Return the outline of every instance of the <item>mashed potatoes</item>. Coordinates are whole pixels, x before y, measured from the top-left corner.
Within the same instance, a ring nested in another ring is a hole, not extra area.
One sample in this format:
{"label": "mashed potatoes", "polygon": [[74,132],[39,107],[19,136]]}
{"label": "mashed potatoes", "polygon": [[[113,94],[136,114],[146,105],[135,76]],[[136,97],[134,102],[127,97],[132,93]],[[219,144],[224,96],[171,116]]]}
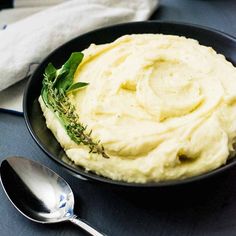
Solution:
{"label": "mashed potatoes", "polygon": [[198,41],[176,36],[153,34],[141,34],[139,35],[126,35],[109,44],[99,45],[92,44],[89,48],[83,51],[84,59],[77,69],[74,78],[74,82],[82,81],[90,83],[87,87],[70,95],[70,100],[76,107],[82,123],[87,125],[89,130],[93,130],[92,137],[96,140],[100,140],[110,158],[106,158],[97,154],[91,154],[86,146],[76,144],[69,138],[64,129],[53,113],[45,105],[40,97],[40,103],[46,119],[48,128],[51,129],[71,160],[88,170],[115,180],[142,183],[181,179],[207,172],[225,164],[233,150],[233,145],[236,134],[236,68],[221,55],[217,54],[212,48],[199,45]]}

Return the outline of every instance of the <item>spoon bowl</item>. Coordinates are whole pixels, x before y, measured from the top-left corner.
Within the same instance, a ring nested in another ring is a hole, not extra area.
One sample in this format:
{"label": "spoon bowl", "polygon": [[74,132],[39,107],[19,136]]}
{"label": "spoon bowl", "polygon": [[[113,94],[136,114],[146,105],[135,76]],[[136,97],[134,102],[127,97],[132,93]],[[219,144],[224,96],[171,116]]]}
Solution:
{"label": "spoon bowl", "polygon": [[9,199],[19,212],[21,212],[24,216],[33,221],[40,223],[56,223],[66,221],[70,221],[79,226],[92,235],[99,236],[104,235],[97,231],[85,222],[79,219],[74,213],[74,196],[72,190],[66,181],[52,170],[34,161],[21,157],[10,157],[2,161],[0,169],[1,183],[5,192]]}

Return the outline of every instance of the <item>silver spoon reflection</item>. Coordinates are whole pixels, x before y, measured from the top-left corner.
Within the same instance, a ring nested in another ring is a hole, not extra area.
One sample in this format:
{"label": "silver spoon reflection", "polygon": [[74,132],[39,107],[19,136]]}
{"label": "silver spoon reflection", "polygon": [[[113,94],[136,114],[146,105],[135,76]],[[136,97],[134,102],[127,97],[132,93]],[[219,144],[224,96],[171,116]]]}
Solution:
{"label": "silver spoon reflection", "polygon": [[20,212],[26,217],[31,220],[40,223],[54,223],[66,221],[69,221],[82,228],[87,232],[95,236],[100,236],[105,235],[100,233],[83,221],[79,219],[73,212],[74,206],[74,196],[70,187],[64,179],[48,168],[36,162],[20,157],[10,157],[2,161],[0,169],[1,178],[1,182],[4,190],[9,199],[18,210]]}

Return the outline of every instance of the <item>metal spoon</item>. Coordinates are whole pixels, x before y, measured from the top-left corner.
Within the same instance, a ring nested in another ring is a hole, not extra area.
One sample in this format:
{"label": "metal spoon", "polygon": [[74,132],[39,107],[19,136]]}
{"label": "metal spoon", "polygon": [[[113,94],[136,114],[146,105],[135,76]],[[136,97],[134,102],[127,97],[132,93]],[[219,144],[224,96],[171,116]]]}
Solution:
{"label": "metal spoon", "polygon": [[66,221],[69,221],[82,228],[87,232],[95,236],[100,236],[105,235],[100,233],[79,218],[73,213],[74,203],[74,196],[70,187],[66,181],[50,169],[34,161],[21,157],[10,157],[2,161],[0,169],[1,181],[4,190],[9,199],[20,213],[21,212],[24,216],[33,221],[40,223],[54,223]]}

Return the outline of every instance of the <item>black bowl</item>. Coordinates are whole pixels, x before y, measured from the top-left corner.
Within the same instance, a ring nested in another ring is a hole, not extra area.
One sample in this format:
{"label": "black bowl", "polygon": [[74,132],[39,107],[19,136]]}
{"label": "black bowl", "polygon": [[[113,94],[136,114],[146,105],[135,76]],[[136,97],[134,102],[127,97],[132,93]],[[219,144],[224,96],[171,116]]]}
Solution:
{"label": "black bowl", "polygon": [[98,182],[121,186],[136,187],[163,187],[180,185],[194,182],[214,176],[227,170],[236,164],[236,158],[232,158],[223,166],[208,173],[182,180],[166,181],[168,182],[140,184],[115,181],[95,174],[91,172],[87,172],[81,167],[76,166],[70,161],[61,147],[51,132],[46,126],[45,121],[38,102],[38,98],[41,90],[44,70],[47,64],[51,61],[56,67],[60,67],[70,55],[73,51],[81,51],[86,48],[92,43],[99,44],[108,43],[113,41],[119,37],[126,34],[155,33],[169,34],[189,37],[190,38],[196,39],[203,45],[210,46],[223,55],[236,66],[236,39],[226,34],[216,30],[194,25],[178,23],[154,21],[148,21],[146,22],[138,22],[121,24],[99,29],[77,37],[63,45],[50,54],[38,67],[29,80],[25,90],[23,106],[25,120],[28,128],[35,141],[46,154],[74,175]]}

